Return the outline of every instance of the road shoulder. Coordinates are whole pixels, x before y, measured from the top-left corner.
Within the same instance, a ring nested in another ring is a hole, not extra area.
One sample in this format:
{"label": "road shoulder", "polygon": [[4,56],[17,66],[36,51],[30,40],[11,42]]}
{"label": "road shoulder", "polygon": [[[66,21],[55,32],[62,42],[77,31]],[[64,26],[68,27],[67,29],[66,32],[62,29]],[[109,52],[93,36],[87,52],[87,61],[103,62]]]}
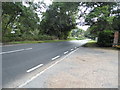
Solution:
{"label": "road shoulder", "polygon": [[65,58],[65,59],[58,63],[48,70],[47,70],[36,78],[30,82],[23,86],[23,88],[117,88],[118,86],[118,51],[114,50],[109,50],[97,48],[88,48],[80,47],[76,52]]}

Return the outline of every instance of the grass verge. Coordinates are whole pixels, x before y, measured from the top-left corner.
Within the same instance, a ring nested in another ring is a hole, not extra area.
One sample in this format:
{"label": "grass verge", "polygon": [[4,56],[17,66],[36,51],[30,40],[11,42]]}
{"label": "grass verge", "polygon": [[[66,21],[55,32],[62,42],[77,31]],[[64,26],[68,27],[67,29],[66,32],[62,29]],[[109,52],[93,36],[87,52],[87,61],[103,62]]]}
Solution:
{"label": "grass verge", "polygon": [[15,41],[11,42],[3,43],[3,45],[16,44],[26,44],[39,43],[49,43],[56,42],[67,41],[71,41],[69,40],[46,40],[44,41]]}
{"label": "grass verge", "polygon": [[89,42],[82,46],[85,47],[97,47],[97,43],[96,45],[97,42],[93,40],[90,40]]}

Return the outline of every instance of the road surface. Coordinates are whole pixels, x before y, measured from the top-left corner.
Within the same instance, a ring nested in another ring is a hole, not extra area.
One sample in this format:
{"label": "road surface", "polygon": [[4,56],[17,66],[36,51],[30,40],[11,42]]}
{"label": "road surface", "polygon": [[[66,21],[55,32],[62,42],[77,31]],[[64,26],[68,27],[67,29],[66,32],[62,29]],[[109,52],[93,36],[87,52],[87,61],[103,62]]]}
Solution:
{"label": "road surface", "polygon": [[[17,45],[3,46],[2,48],[2,52],[0,53],[2,56],[2,84],[3,88],[7,88],[9,87],[13,88],[19,86],[22,82],[22,77],[24,77],[26,75],[34,74],[37,69],[42,67],[47,64],[56,60],[57,59],[66,55],[77,48],[86,43],[89,40],[75,40],[73,41],[67,41],[51,43],[47,43],[29,44]],[[15,82],[17,83],[14,83]]]}

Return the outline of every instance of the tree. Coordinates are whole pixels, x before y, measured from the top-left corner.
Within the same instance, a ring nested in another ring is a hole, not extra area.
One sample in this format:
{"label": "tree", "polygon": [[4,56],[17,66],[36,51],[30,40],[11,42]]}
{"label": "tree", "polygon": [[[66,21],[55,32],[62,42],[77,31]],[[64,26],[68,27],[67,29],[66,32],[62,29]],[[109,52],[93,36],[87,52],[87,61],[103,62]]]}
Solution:
{"label": "tree", "polygon": [[[19,37],[23,39],[21,40],[24,40],[23,36],[24,37],[31,35],[31,36],[36,34],[32,34],[35,32],[33,31],[38,31],[40,30],[39,27],[40,20],[36,12],[35,11],[36,9],[32,6],[36,6],[32,4],[34,3],[29,3],[29,7],[24,6],[22,3],[18,2],[15,3],[11,2],[3,2],[3,6],[2,21],[2,27],[3,37],[3,41],[7,38],[13,40],[19,38]],[[14,31],[15,32],[14,34],[10,33]]]}
{"label": "tree", "polygon": [[[93,7],[88,15],[86,15],[86,20],[85,20],[90,26],[89,30],[91,35],[95,36],[93,37],[98,37],[98,45],[103,46],[111,46],[113,42],[113,33],[115,32],[115,28],[117,31],[119,28],[119,17],[118,15],[117,17],[118,13],[115,13],[115,8],[118,7],[117,3],[115,2],[106,2],[102,3],[93,3],[92,7]],[[91,3],[87,6],[90,7],[89,5],[91,4]],[[118,9],[117,10],[118,12]]]}
{"label": "tree", "polygon": [[[50,5],[46,12],[43,14],[41,25],[41,30],[42,28],[43,32],[49,35],[54,35],[60,39],[67,39],[67,35],[68,37],[70,30],[71,32],[71,29],[75,28],[76,24],[75,20],[77,12],[78,4],[80,3],[52,3],[54,4]],[[70,6],[72,7],[69,7]]]}
{"label": "tree", "polygon": [[2,16],[2,22],[3,22],[2,26],[2,30],[3,34],[2,35],[4,36],[8,30],[8,27],[11,28],[15,20],[18,16],[19,14],[20,16],[22,11],[20,7],[19,8],[19,4],[22,4],[20,3],[16,3],[16,4],[9,2],[3,2],[2,5],[2,11],[3,9]]}
{"label": "tree", "polygon": [[69,36],[74,37],[80,38],[78,37],[83,37],[84,31],[83,29],[76,29],[78,28],[74,29],[70,32],[71,35]]}
{"label": "tree", "polygon": [[120,31],[120,7],[119,9],[120,2],[118,3],[117,4],[117,8],[116,6],[117,9],[113,11],[112,15],[113,13],[115,16],[115,18],[113,20],[112,27],[115,29],[113,30]]}
{"label": "tree", "polygon": [[97,32],[102,31],[106,29],[112,30],[113,29],[112,25],[114,17],[113,15],[112,17],[112,13],[114,6],[117,4],[112,2],[110,3],[103,3],[98,6],[94,7],[94,9],[86,16],[86,20],[87,24],[88,24],[92,27],[94,27],[94,28],[93,32]]}
{"label": "tree", "polygon": [[98,38],[99,36],[97,44],[100,46],[105,47],[111,47],[113,42],[114,37],[112,36],[114,36],[113,31],[107,30],[102,31],[100,32]]}

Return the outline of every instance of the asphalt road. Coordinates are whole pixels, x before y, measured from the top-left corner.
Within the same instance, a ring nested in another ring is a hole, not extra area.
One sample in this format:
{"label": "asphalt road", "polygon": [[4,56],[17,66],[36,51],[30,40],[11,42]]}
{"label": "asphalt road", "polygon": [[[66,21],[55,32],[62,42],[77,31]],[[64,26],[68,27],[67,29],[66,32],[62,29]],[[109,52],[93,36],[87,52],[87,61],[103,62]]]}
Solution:
{"label": "asphalt road", "polygon": [[17,79],[27,74],[34,74],[34,71],[41,67],[42,67],[47,64],[67,54],[84,44],[89,40],[75,40],[73,41],[56,42],[54,43],[46,43],[30,44],[17,45],[3,46],[2,48],[2,52],[0,53],[2,56],[2,86],[5,88],[7,88],[7,85],[15,81],[17,81]]}

